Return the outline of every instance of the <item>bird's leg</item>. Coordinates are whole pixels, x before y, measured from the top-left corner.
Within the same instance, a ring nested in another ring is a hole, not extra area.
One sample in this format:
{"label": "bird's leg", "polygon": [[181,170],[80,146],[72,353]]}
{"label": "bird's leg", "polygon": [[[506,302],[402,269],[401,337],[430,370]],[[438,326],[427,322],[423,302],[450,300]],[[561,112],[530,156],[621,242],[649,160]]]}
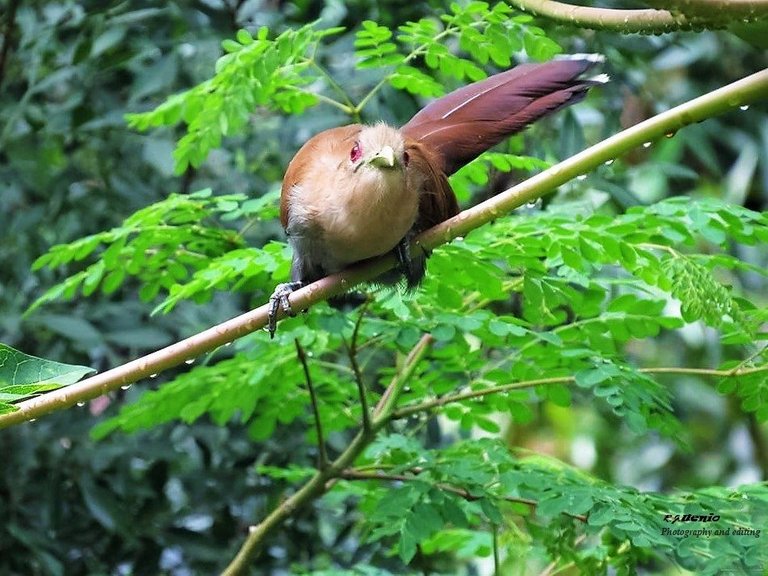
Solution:
{"label": "bird's leg", "polygon": [[408,236],[406,236],[394,247],[394,252],[400,271],[405,275],[406,279],[409,279],[411,275],[412,260],[410,254],[410,242]]}
{"label": "bird's leg", "polygon": [[298,281],[284,283],[278,284],[269,299],[268,322],[265,328],[270,334],[270,338],[273,339],[276,330],[277,312],[279,306],[288,315],[295,316],[290,304],[288,297],[291,293],[302,287],[303,283]]}
{"label": "bird's leg", "polygon": [[394,248],[394,253],[398,263],[398,267],[406,279],[408,288],[415,288],[420,282],[424,275],[424,258],[418,258],[414,259],[411,255],[410,240],[410,234],[404,237]]}

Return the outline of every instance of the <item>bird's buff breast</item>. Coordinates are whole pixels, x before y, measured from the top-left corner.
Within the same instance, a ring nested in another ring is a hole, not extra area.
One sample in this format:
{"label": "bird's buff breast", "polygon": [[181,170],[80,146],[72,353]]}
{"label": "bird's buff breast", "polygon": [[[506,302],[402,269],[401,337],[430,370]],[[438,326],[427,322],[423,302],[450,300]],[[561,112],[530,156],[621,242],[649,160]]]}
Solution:
{"label": "bird's buff breast", "polygon": [[[338,182],[319,193],[310,194],[319,201],[305,204],[303,214],[295,214],[305,227],[314,229],[312,233],[322,236],[328,259],[342,266],[384,254],[392,250],[407,234],[413,226],[418,213],[418,195],[407,190],[403,176],[394,172],[382,178],[373,173],[356,179],[356,186],[350,186],[350,181]],[[296,190],[300,195],[302,190]]]}

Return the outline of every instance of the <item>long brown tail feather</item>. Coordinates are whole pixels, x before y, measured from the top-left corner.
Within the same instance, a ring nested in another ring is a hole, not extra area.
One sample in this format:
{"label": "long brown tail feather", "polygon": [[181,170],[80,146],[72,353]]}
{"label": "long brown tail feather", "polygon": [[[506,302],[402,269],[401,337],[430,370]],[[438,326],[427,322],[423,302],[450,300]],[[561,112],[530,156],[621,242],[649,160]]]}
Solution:
{"label": "long brown tail feather", "polygon": [[405,136],[422,144],[440,158],[445,174],[449,175],[510,135],[520,131],[536,120],[584,98],[589,88],[606,80],[602,78],[586,79],[579,77],[601,60],[597,57],[587,56],[556,60],[541,64],[525,64],[459,89],[429,104],[400,129]]}

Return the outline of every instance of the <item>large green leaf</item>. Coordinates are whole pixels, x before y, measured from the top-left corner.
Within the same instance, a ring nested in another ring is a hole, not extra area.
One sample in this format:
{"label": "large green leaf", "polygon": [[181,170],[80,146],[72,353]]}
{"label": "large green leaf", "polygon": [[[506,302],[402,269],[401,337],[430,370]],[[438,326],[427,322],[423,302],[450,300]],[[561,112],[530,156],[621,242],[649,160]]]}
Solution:
{"label": "large green leaf", "polygon": [[4,344],[0,344],[0,413],[10,412],[17,409],[11,404],[40,393],[66,386],[78,381],[87,375],[96,371],[92,368],[85,366],[65,364],[29,355]]}

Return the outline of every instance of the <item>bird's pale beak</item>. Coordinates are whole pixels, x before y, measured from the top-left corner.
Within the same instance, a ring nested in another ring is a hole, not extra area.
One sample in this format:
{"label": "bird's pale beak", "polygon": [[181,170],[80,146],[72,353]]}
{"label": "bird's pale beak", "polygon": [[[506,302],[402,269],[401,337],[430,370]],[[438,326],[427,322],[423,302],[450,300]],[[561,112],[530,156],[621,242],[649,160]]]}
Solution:
{"label": "bird's pale beak", "polygon": [[367,163],[379,168],[393,168],[395,165],[395,154],[393,148],[389,146],[383,146],[380,150],[369,159]]}

